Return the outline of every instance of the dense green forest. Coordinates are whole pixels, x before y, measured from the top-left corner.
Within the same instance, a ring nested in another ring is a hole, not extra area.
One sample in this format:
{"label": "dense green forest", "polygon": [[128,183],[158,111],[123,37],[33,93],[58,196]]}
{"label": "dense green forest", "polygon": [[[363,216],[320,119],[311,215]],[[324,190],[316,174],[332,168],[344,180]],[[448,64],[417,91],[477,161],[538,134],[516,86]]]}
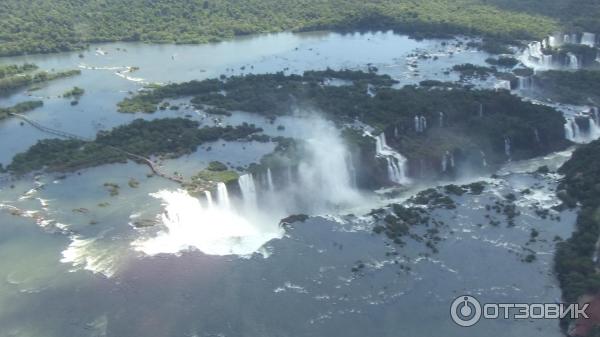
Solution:
{"label": "dense green forest", "polygon": [[41,71],[36,71],[39,67],[34,64],[24,64],[22,65],[0,65],[0,96],[7,95],[19,89],[35,84],[73,76],[81,74],[81,71],[77,69],[53,72]]}
{"label": "dense green forest", "polygon": [[51,139],[41,140],[23,153],[17,154],[7,169],[14,174],[21,174],[44,169],[51,171],[73,171],[78,169],[112,163],[124,162],[129,158],[123,151],[142,156],[163,155],[178,156],[195,151],[200,144],[221,139],[232,141],[245,138],[262,130],[252,125],[245,124],[235,127],[209,127],[199,128],[198,122],[180,118],[168,118],[149,121],[138,119],[129,124],[117,127],[109,131],[101,131],[94,141]]}
{"label": "dense green forest", "polygon": [[566,206],[573,207],[579,204],[581,208],[577,220],[576,229],[571,238],[559,244],[555,258],[555,266],[565,299],[570,302],[576,301],[579,296],[588,293],[597,293],[600,289],[600,278],[593,257],[597,249],[596,243],[600,235],[600,139],[582,146],[575,151],[571,159],[564,164],[559,171],[565,176],[558,189],[558,196],[562,199]]}
{"label": "dense green forest", "polygon": [[126,41],[197,43],[222,40],[237,35],[288,30],[296,31],[326,29],[344,30],[367,29],[392,29],[417,35],[480,34],[508,39],[541,37],[550,32],[564,28],[583,30],[600,31],[599,24],[592,13],[600,13],[600,4],[589,0],[556,0],[550,1],[532,0],[526,1],[510,0],[382,0],[374,2],[351,0],[332,0],[328,1],[310,0],[199,0],[35,0],[29,1],[5,0],[0,3],[0,55],[55,52],[84,48],[86,43],[121,40]]}
{"label": "dense green forest", "polygon": [[[451,91],[444,85],[437,87],[424,87],[406,86],[400,89],[393,88],[395,81],[388,76],[371,72],[326,70],[306,72],[302,75],[269,74],[240,76],[167,85],[130,97],[118,104],[121,112],[154,111],[166,99],[192,96],[191,102],[196,108],[210,111],[216,108],[230,111],[241,110],[260,114],[272,118],[292,113],[296,108],[318,111],[330,119],[340,122],[351,122],[358,119],[387,133],[389,143],[409,158],[409,163],[428,162],[435,172],[447,150],[476,165],[482,165],[481,151],[486,152],[488,164],[501,163],[507,160],[505,153],[505,139],[510,138],[512,149],[512,159],[528,158],[560,149],[566,146],[564,138],[564,119],[561,113],[551,108],[525,102],[506,91],[472,90],[455,86]],[[415,116],[426,118],[428,126],[420,132],[415,130]],[[329,79],[345,80],[348,85],[339,86],[327,85]],[[440,112],[443,116],[440,122]]]}
{"label": "dense green forest", "polygon": [[12,113],[24,113],[35,109],[39,107],[43,106],[43,101],[26,101],[17,104],[11,107],[4,108],[0,107],[0,120],[7,118]]}
{"label": "dense green forest", "polygon": [[600,104],[600,71],[582,70],[576,72],[564,71],[549,71],[537,73],[534,77],[535,89],[541,91],[543,95],[559,102],[570,104],[592,104],[596,105]]}

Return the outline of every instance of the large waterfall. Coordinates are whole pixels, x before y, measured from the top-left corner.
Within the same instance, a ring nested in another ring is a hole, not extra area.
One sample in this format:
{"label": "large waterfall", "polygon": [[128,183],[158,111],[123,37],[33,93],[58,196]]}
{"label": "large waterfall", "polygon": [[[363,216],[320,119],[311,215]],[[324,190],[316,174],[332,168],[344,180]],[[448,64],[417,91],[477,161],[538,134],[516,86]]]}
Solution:
{"label": "large waterfall", "polygon": [[257,183],[252,174],[245,174],[239,177],[238,182],[240,193],[230,192],[226,184],[218,183],[216,187],[217,198],[213,201],[211,191],[204,192],[202,199],[206,198],[206,203],[182,190],[171,191],[163,190],[151,195],[161,201],[165,211],[157,217],[164,227],[152,237],[140,239],[133,243],[135,249],[150,255],[162,253],[176,253],[190,249],[197,249],[207,254],[216,255],[247,255],[262,251],[261,247],[270,240],[282,237],[284,232],[279,226],[279,220],[291,214],[323,214],[341,208],[361,206],[365,200],[355,188],[352,161],[341,137],[340,131],[330,122],[317,118],[310,124],[314,127],[307,131],[301,144],[303,157],[298,160],[265,170],[266,182]]}
{"label": "large waterfall", "polygon": [[218,195],[217,193],[219,205],[225,208],[230,208],[230,203],[228,191],[226,185],[221,182],[217,184],[217,189]]}
{"label": "large waterfall", "polygon": [[581,42],[579,42],[583,45],[586,45],[592,47],[594,47],[596,44],[596,34],[587,32],[584,32],[582,35]]}
{"label": "large waterfall", "polygon": [[271,168],[268,168],[267,171],[267,179],[268,187],[270,191],[274,191],[275,190],[272,173]]}
{"label": "large waterfall", "polygon": [[375,137],[376,141],[376,152],[379,157],[386,159],[387,163],[388,176],[389,180],[395,183],[400,184],[405,184],[410,182],[406,175],[407,159],[387,145],[385,134],[382,132],[379,136]]}
{"label": "large waterfall", "polygon": [[598,108],[594,107],[589,109],[589,111],[570,117],[566,117],[565,130],[565,136],[567,139],[576,143],[588,143],[596,139],[600,138],[600,117],[598,112]]}
{"label": "large waterfall", "polygon": [[245,207],[252,209],[257,207],[257,194],[255,182],[252,174],[244,174],[239,177],[238,182],[243,199]]}
{"label": "large waterfall", "polygon": [[504,140],[504,143],[505,153],[508,159],[508,161],[511,161],[512,149],[512,147],[510,137],[506,136]]}

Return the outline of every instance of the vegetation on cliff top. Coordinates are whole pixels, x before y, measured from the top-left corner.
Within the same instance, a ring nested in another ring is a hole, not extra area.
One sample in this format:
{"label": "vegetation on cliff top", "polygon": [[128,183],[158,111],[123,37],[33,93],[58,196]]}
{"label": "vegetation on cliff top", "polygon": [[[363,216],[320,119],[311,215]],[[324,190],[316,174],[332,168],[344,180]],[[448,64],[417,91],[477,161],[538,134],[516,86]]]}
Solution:
{"label": "vegetation on cliff top", "polygon": [[537,73],[534,78],[535,84],[535,89],[541,91],[544,95],[562,103],[573,104],[592,104],[596,105],[600,104],[600,71],[584,70],[574,72],[566,71],[547,71]]}
{"label": "vegetation on cliff top", "polygon": [[582,295],[589,293],[594,294],[600,291],[600,276],[593,258],[597,251],[596,244],[600,235],[600,139],[582,146],[573,153],[572,158],[563,165],[559,171],[565,176],[558,188],[557,194],[567,206],[574,207],[579,203],[580,207],[575,230],[571,238],[558,244],[555,259],[555,267],[565,300],[573,303]]}

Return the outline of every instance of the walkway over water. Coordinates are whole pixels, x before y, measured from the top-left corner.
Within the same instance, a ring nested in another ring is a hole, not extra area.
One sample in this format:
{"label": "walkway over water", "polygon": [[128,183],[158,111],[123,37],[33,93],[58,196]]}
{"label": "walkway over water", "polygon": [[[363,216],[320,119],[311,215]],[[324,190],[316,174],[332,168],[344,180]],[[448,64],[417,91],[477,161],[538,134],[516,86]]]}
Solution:
{"label": "walkway over water", "polygon": [[[161,170],[160,164],[146,157],[133,153],[124,150],[114,146],[106,145],[108,147],[126,155],[136,161],[146,164],[152,171],[156,175],[183,185],[188,184],[181,176],[169,174]],[[15,113],[9,113],[9,115],[20,119],[37,129],[43,132],[68,139],[73,139],[88,142],[94,141],[92,139],[83,137],[60,130],[48,127],[41,124],[21,114]],[[202,188],[203,189],[196,192],[203,192],[203,190],[213,187],[211,182],[206,182]]]}

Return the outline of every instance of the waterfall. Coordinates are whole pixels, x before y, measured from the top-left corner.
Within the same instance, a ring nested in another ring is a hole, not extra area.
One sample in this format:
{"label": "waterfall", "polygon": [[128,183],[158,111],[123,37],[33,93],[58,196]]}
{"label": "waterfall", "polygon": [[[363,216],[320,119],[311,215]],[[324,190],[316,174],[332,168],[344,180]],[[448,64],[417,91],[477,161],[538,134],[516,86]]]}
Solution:
{"label": "waterfall", "polygon": [[536,142],[536,143],[540,144],[541,142],[538,129],[536,128],[533,129],[534,134],[534,138]]}
{"label": "waterfall", "polygon": [[598,107],[592,107],[590,110],[592,116],[594,120],[597,125],[600,125],[600,116]]}
{"label": "waterfall", "polygon": [[590,140],[598,139],[600,136],[600,127],[597,122],[594,118],[589,118],[589,137],[591,138]]}
{"label": "waterfall", "polygon": [[227,188],[225,184],[221,182],[220,181],[217,185],[217,193],[219,205],[225,209],[231,208],[230,207],[230,202]]}
{"label": "waterfall", "polygon": [[488,166],[486,158],[486,155],[484,151],[480,151],[482,161],[482,165],[483,167],[487,167]]}
{"label": "waterfall", "polygon": [[[405,184],[409,182],[409,180],[406,175],[407,159],[387,145],[385,134],[386,133],[382,133],[375,138],[376,140],[376,152],[379,157],[385,158],[387,162],[388,178],[393,182],[399,184]],[[367,135],[373,136],[367,133]]]}
{"label": "waterfall", "polygon": [[238,178],[238,183],[241,191],[245,206],[249,208],[253,208],[257,207],[257,196],[255,183],[252,174],[244,174]]}
{"label": "waterfall", "polygon": [[287,166],[287,181],[290,186],[294,181],[293,178],[292,166]]}
{"label": "waterfall", "polygon": [[481,103],[479,103],[479,117],[482,118],[484,113],[483,106],[483,104]]}
{"label": "waterfall", "polygon": [[273,181],[272,172],[270,168],[268,168],[267,171],[267,179],[268,187],[269,191],[274,191],[274,185]]}
{"label": "waterfall", "polygon": [[444,127],[444,114],[443,112],[439,112],[439,127],[442,128]]}
{"label": "waterfall", "polygon": [[397,140],[399,137],[399,131],[397,126],[395,126],[394,129],[394,136]]}
{"label": "waterfall", "polygon": [[210,191],[204,191],[205,196],[207,200],[207,204],[208,208],[213,208],[213,201],[212,196]]}
{"label": "waterfall", "polygon": [[504,140],[505,153],[508,158],[509,162],[511,159],[511,141],[509,137],[507,135]]}
{"label": "waterfall", "polygon": [[582,35],[581,42],[579,42],[583,45],[588,45],[586,46],[594,47],[596,44],[596,36],[594,33],[584,32]]}
{"label": "waterfall", "polygon": [[549,36],[548,39],[548,46],[552,48],[558,46],[558,44],[555,37],[553,36]]}
{"label": "waterfall", "polygon": [[424,132],[426,130],[427,126],[427,121],[425,116],[416,116],[414,117],[415,127],[415,131],[418,133]]}
{"label": "waterfall", "polygon": [[501,89],[509,90],[510,91],[512,89],[511,84],[511,82],[507,80],[499,80],[495,83],[494,88],[498,90]]}
{"label": "waterfall", "polygon": [[452,152],[448,151],[446,151],[442,159],[442,171],[445,172],[449,169],[447,168],[454,168],[455,166],[454,156]]}
{"label": "waterfall", "polygon": [[580,128],[578,124],[575,119],[576,118],[568,118],[566,119],[565,130],[565,134],[567,139],[574,142],[583,142],[582,135]]}
{"label": "waterfall", "polygon": [[518,86],[520,90],[524,90],[531,89],[533,86],[533,81],[531,77],[524,77],[518,76],[519,83]]}
{"label": "waterfall", "polygon": [[568,61],[568,66],[573,69],[579,69],[580,67],[578,59],[576,55],[570,52],[567,53]]}
{"label": "waterfall", "polygon": [[354,189],[358,186],[357,181],[357,175],[353,160],[352,153],[348,153],[346,160],[348,169],[351,179],[351,184]]}

